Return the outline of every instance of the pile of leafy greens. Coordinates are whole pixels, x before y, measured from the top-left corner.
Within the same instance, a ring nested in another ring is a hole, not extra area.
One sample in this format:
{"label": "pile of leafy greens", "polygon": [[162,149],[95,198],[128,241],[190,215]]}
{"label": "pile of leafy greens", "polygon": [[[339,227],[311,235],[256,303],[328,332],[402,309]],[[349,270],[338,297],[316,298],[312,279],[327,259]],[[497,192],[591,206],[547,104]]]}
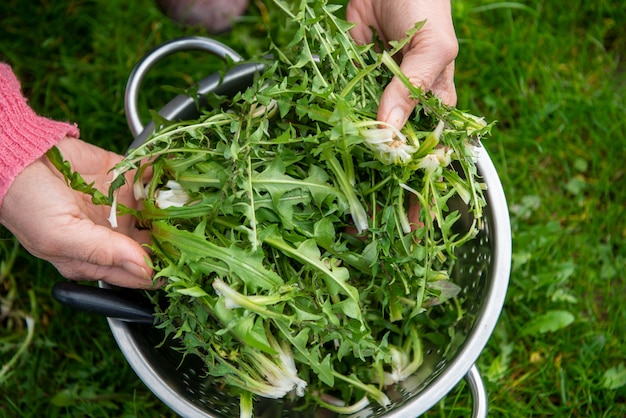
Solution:
{"label": "pile of leafy greens", "polygon": [[[421,333],[430,311],[448,306],[460,290],[450,276],[457,248],[475,237],[485,202],[475,164],[477,141],[492,128],[479,118],[442,104],[439,99],[411,85],[393,58],[419,29],[419,25],[382,53],[372,45],[355,45],[349,34],[350,24],[337,16],[336,7],[322,0],[269,1],[298,26],[289,44],[270,43],[272,47],[255,58],[265,66],[256,79],[233,97],[221,97],[195,121],[159,122],[159,127],[143,145],[131,150],[114,171],[116,178],[111,187],[112,221],[120,208],[114,200],[128,170],[137,170],[135,190],[145,202],[137,217],[152,233],[151,251],[157,279],[165,282],[158,294],[168,302],[157,308],[158,325],[180,342],[182,352],[202,358],[208,374],[241,398],[241,416],[252,416],[254,396],[274,398],[291,397],[341,413],[357,412],[370,402],[385,406],[391,403],[384,389],[405,379],[419,368],[423,358]],[[401,78],[418,104],[415,113],[401,132],[376,120],[377,105],[384,88],[393,76]],[[450,199],[461,199],[475,223],[461,234],[454,226],[461,214],[448,208]],[[153,173],[148,185],[140,182],[149,166]]]}

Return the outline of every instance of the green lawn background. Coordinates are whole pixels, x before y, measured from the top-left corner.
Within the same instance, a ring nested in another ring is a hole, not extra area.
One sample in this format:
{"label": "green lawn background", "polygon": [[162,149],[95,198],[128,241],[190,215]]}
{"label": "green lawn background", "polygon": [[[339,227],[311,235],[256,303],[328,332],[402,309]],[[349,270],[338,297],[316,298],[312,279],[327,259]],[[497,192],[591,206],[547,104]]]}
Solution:
{"label": "green lawn background", "polygon": [[[506,304],[497,327],[478,363],[489,392],[490,417],[626,417],[626,260],[625,97],[626,9],[621,0],[500,2],[472,0],[453,0],[454,19],[461,50],[455,66],[460,108],[498,122],[492,137],[483,141],[497,167],[507,195],[513,229],[513,268]],[[55,302],[50,296],[51,284],[61,279],[52,267],[21,250],[5,229],[0,232],[0,417],[135,417],[174,416],[137,378],[113,342],[105,319],[78,313]],[[0,59],[12,64],[33,107],[43,115],[80,124],[83,140],[123,153],[131,139],[125,120],[123,97],[126,80],[135,63],[156,45],[179,36],[203,34],[202,30],[179,27],[163,16],[152,1],[86,0],[5,1],[0,4]],[[142,112],[160,108],[174,93],[163,86],[186,87],[220,66],[217,60],[198,53],[184,53],[159,65],[145,81],[141,103]],[[217,37],[249,57],[262,41],[256,18],[261,12],[253,0],[248,16],[229,33]],[[462,383],[429,413],[435,417],[469,416],[468,388]],[[32,318],[33,332],[28,335],[26,318]]]}

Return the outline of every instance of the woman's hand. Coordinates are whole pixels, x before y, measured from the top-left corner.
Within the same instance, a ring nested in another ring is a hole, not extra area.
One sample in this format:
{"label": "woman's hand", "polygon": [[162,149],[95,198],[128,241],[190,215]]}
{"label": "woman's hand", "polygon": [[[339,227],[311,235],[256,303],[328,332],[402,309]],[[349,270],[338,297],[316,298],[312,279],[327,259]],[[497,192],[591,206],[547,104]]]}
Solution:
{"label": "woman's hand", "polygon": [[[107,219],[111,207],[92,204],[90,196],[73,190],[67,185],[61,175],[44,156],[27,167],[16,177],[4,198],[0,211],[0,222],[8,228],[31,254],[52,263],[64,277],[76,280],[102,280],[114,285],[137,288],[152,287],[152,271],[147,261],[149,255],[140,244],[148,242],[150,232],[137,230],[133,218],[129,216],[120,217],[117,230],[111,230]],[[93,182],[96,188],[106,194],[111,176],[109,170],[123,157],[80,140],[68,137],[60,141],[57,146],[65,159],[71,163],[73,170],[81,174],[87,183]],[[119,202],[131,207],[137,207],[138,203],[133,196],[132,186],[125,186],[120,191]]]}
{"label": "woman's hand", "polygon": [[[452,21],[450,0],[350,0],[347,7],[347,20],[357,24],[350,34],[359,43],[372,43],[372,27],[383,42],[404,39],[407,31],[421,21],[427,21],[402,52],[400,67],[413,84],[435,94],[446,104],[455,105],[457,96],[454,84],[454,61],[458,53],[458,44]],[[378,119],[401,129],[408,119],[416,104],[409,96],[408,90],[399,79],[394,78],[384,91],[378,111]]]}

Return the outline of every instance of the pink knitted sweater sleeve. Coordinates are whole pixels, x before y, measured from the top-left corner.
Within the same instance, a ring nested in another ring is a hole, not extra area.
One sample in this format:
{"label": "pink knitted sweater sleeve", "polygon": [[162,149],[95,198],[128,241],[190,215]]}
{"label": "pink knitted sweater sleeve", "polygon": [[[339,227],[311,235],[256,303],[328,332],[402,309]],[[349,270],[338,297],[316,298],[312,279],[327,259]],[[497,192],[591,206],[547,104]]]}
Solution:
{"label": "pink knitted sweater sleeve", "polygon": [[21,85],[8,65],[0,62],[0,205],[14,178],[27,166],[39,158],[60,140],[66,136],[79,138],[79,130],[75,125],[51,120],[37,115],[28,105],[21,92]]}

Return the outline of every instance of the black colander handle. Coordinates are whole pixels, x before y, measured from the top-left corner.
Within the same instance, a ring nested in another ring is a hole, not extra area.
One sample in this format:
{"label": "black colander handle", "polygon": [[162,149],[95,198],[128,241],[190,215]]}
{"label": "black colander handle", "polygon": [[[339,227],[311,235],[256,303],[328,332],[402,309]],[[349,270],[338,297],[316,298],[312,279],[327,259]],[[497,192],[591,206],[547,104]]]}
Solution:
{"label": "black colander handle", "polygon": [[108,289],[85,285],[74,282],[57,282],[52,289],[52,296],[59,302],[76,309],[91,313],[105,316],[127,322],[153,324],[155,320],[153,315],[154,311],[154,306],[147,298],[138,291],[127,289]]}
{"label": "black colander handle", "polygon": [[139,116],[137,103],[142,80],[151,68],[158,62],[167,56],[180,51],[199,50],[206,51],[225,60],[230,60],[234,62],[242,61],[243,59],[236,51],[216,40],[209,38],[197,36],[192,36],[175,39],[165,43],[154,49],[145,56],[133,69],[128,79],[125,94],[125,111],[130,130],[136,136],[143,131],[144,127]]}

